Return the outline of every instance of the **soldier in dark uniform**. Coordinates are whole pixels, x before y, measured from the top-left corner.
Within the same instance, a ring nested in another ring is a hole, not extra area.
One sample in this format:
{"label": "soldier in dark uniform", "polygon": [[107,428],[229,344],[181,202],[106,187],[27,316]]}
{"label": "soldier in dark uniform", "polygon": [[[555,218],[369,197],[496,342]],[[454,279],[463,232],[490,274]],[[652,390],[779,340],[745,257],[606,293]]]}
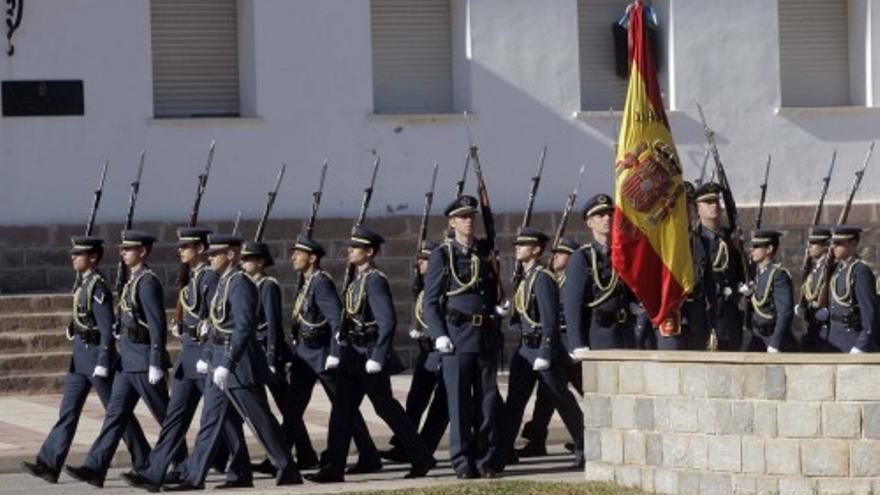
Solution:
{"label": "soldier in dark uniform", "polygon": [[[103,239],[96,237],[76,236],[71,239],[72,247],[69,252],[74,270],[77,274],[77,284],[73,292],[74,308],[71,321],[67,330],[67,338],[73,342],[73,352],[65,382],[58,419],[43,444],[34,462],[22,462],[22,467],[31,474],[51,483],[56,483],[73,440],[81,413],[90,389],[94,388],[106,409],[110,397],[114,370],[114,340],[112,335],[114,319],[112,293],[103,276],[98,270],[98,264],[103,256]],[[132,418],[125,429],[123,436],[130,452],[133,466],[145,465],[150,447],[136,419]]]}
{"label": "soldier in dark uniform", "polygon": [[369,398],[376,412],[391,429],[413,466],[405,478],[424,477],[436,462],[421,440],[415,427],[393,395],[390,376],[401,371],[402,367],[393,349],[393,340],[396,324],[393,300],[386,276],[374,266],[374,260],[384,239],[378,234],[364,227],[358,227],[353,233],[349,246],[349,262],[356,267],[356,274],[344,296],[344,312],[346,320],[341,322],[336,337],[340,344],[337,377],[337,396],[331,412],[327,458],[320,471],[306,477],[312,481],[322,483],[343,481],[345,464],[352,436],[355,414],[365,395]]}
{"label": "soldier in dark uniform", "polygon": [[431,253],[426,276],[423,307],[428,332],[435,342],[435,348],[442,353],[441,368],[447,395],[450,423],[450,455],[452,467],[459,478],[494,477],[498,469],[490,465],[496,454],[501,400],[497,384],[497,375],[503,341],[496,311],[498,276],[489,264],[489,245],[475,237],[474,222],[478,204],[475,197],[463,195],[447,206],[445,212],[453,235]]}
{"label": "soldier in dark uniform", "polygon": [[[300,274],[300,283],[294,296],[292,339],[295,351],[291,371],[291,416],[295,421],[293,442],[296,449],[300,469],[318,467],[319,460],[312,445],[302,418],[311,399],[315,384],[319,381],[332,404],[336,401],[336,368],[339,363],[338,343],[333,338],[333,329],[337,328],[342,307],[333,279],[329,273],[321,269],[320,262],[326,253],[324,247],[312,238],[300,234],[291,251],[291,259],[294,270]],[[347,470],[347,474],[374,472],[382,469],[382,462],[359,409],[354,415],[353,437],[359,456],[357,463]]]}
{"label": "soldier in dark uniform", "polygon": [[810,229],[807,249],[811,264],[809,273],[803,283],[801,289],[801,301],[795,308],[795,313],[806,321],[806,333],[801,340],[801,346],[804,351],[813,352],[827,352],[831,350],[827,344],[828,324],[829,309],[819,305],[819,294],[824,287],[823,274],[826,257],[831,256],[829,249],[831,238],[831,229],[824,226],[815,226]]}
{"label": "soldier in dark uniform", "polygon": [[516,259],[523,264],[524,274],[515,294],[514,307],[519,324],[520,344],[517,351],[511,358],[508,392],[502,427],[501,446],[498,450],[499,466],[503,467],[505,461],[512,452],[526,405],[537,382],[544,384],[553,404],[558,410],[575,446],[575,467],[584,467],[583,440],[583,415],[576,399],[569,390],[566,369],[570,364],[570,358],[561,337],[559,330],[559,289],[556,276],[540,264],[539,260],[548,241],[548,237],[537,229],[521,228],[515,240]]}
{"label": "soldier in dark uniform", "polygon": [[[134,417],[134,409],[139,399],[143,399],[154,418],[160,425],[164,421],[169,398],[165,375],[170,363],[166,347],[167,334],[166,319],[162,286],[158,278],[145,263],[151,253],[154,240],[152,236],[140,231],[128,230],[122,232],[121,256],[129,272],[129,276],[122,291],[119,303],[121,314],[119,339],[120,357],[120,371],[115,376],[107,413],[101,431],[88,453],[82,467],[66,466],[66,471],[74,478],[101,488],[116,449],[124,432]],[[175,463],[181,463],[186,457],[186,447],[181,443],[173,458]]]}
{"label": "soldier in dark uniform", "polygon": [[829,283],[830,324],[826,339],[829,345],[835,352],[854,353],[872,352],[876,343],[874,339],[878,316],[877,311],[876,280],[871,268],[857,256],[858,243],[862,232],[860,227],[843,225],[835,227],[832,234],[832,251],[836,261],[836,266]]}
{"label": "soldier in dark uniform", "polygon": [[776,353],[784,350],[789,351],[794,341],[791,331],[791,324],[793,317],[793,288],[790,273],[775,260],[782,232],[769,229],[754,230],[751,241],[751,258],[756,267],[755,285],[749,300],[752,311],[751,327],[752,331],[748,350],[754,352],[763,352]]}
{"label": "soldier in dark uniform", "polygon": [[[229,235],[210,235],[209,240],[210,247],[205,253],[209,256],[212,268],[220,277],[210,304],[210,338],[214,346],[210,356],[210,381],[205,391],[200,426],[191,455],[184,467],[179,485],[165,486],[164,491],[182,491],[202,488],[227,417],[232,414],[237,429],[238,445],[230,446],[233,451],[239,448],[247,454],[247,448],[244,444],[241,419],[235,412],[240,410],[252,427],[276,468],[275,485],[300,484],[302,480],[285,442],[281,428],[269,407],[264,388],[269,380],[269,365],[256,337],[257,327],[256,317],[259,305],[259,295],[256,285],[239,267],[242,239]],[[138,477],[130,480],[130,484],[153,491],[159,489],[158,480]],[[232,487],[228,483],[220,486]]]}
{"label": "soldier in dark uniform", "polygon": [[[447,398],[440,370],[440,355],[434,348],[433,342],[426,329],[423,306],[424,292],[423,280],[413,280],[413,291],[416,295],[414,306],[414,326],[408,334],[417,344],[419,349],[405,406],[406,412],[415,426],[421,425],[423,413],[428,412],[419,434],[430,451],[435,452],[449,423]],[[420,249],[417,258],[418,269],[422,278],[428,271],[430,254],[439,245],[426,239]],[[385,458],[404,463],[406,459],[405,453],[397,446],[396,437],[389,442],[395,447],[380,454]]]}
{"label": "soldier in dark uniform", "polygon": [[[257,315],[257,339],[265,353],[271,374],[268,388],[282,416],[282,428],[285,440],[290,448],[293,444],[295,419],[291,415],[291,392],[287,374],[287,367],[292,360],[293,354],[284,332],[284,319],[282,315],[282,294],[280,285],[276,279],[265,274],[265,269],[274,265],[274,261],[267,243],[249,241],[243,243],[241,255],[241,265],[244,272],[257,286],[260,302]],[[252,466],[255,471],[272,475],[276,472],[269,458]]]}
{"label": "soldier in dark uniform", "polygon": [[744,292],[748,290],[744,285],[745,275],[738,260],[742,258],[731,242],[731,231],[727,228],[722,227],[721,187],[715,183],[705,183],[696,192],[696,200],[700,223],[699,232],[705,252],[711,264],[711,274],[706,276],[706,282],[714,285],[715,300],[712,305],[713,313],[710,317],[711,326],[714,330],[718,349],[725,351],[738,351],[742,350],[743,332],[743,315],[738,303]]}
{"label": "soldier in dark uniform", "polygon": [[[526,445],[516,451],[517,457],[523,458],[547,455],[546,442],[549,432],[548,427],[555,409],[550,391],[539,379],[534,408],[531,420],[523,425],[521,436],[528,441]],[[569,336],[564,317],[564,311],[560,296],[559,332],[567,352],[560,357],[566,361],[565,370],[570,384],[575,387],[579,394],[583,395],[581,366],[572,356],[578,342],[582,342],[584,338],[577,339]],[[563,237],[553,249],[552,270],[556,278],[561,295],[566,283],[565,271],[571,257],[581,246],[571,238]],[[574,450],[574,443],[567,443],[566,447]]]}
{"label": "soldier in dark uniform", "polygon": [[630,342],[630,334],[634,335],[635,319],[630,308],[636,301],[632,293],[619,278],[611,263],[610,240],[613,205],[610,197],[604,194],[598,194],[588,200],[583,209],[583,217],[594,239],[576,251],[572,256],[566,269],[566,280],[562,295],[568,339],[576,341],[570,345],[575,349],[582,348],[599,350],[625,348]]}
{"label": "soldier in dark uniform", "polygon": [[[181,289],[178,296],[182,311],[182,320],[171,326],[172,331],[181,341],[181,351],[174,369],[174,382],[165,420],[147,466],[122,475],[123,480],[136,486],[141,479],[154,480],[154,486],[158,487],[164,480],[170,482],[179,480],[180,474],[178,470],[166,475],[172,454],[183,445],[197,407],[203,396],[207,382],[208,363],[202,359],[205,352],[202,333],[208,324],[210,299],[216,289],[218,276],[208,265],[202,256],[208,245],[209,229],[185,227],[178,229],[178,254],[182,262],[190,266],[190,278],[188,284]],[[241,429],[228,417],[223,433],[222,452],[218,453],[218,457],[228,458],[228,445],[235,446],[232,465],[226,472],[226,487],[252,486],[252,475],[246,451],[238,436]],[[225,469],[225,461],[219,465]]]}

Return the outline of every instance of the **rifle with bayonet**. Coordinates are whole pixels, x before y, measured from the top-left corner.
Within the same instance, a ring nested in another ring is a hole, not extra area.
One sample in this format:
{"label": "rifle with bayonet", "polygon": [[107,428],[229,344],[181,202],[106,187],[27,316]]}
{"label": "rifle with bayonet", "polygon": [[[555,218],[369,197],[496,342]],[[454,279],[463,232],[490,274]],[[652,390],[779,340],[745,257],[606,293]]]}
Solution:
{"label": "rifle with bayonet", "polygon": [[[744,247],[742,229],[740,225],[737,207],[727,176],[718,151],[713,130],[707,124],[702,107],[698,103],[697,105],[709,149],[713,158],[715,165],[714,169],[718,183],[721,188],[728,225],[731,230],[730,235],[730,243],[736,254],[736,262],[747,286],[752,288],[752,271]],[[751,330],[751,306],[746,299],[742,297],[741,306],[745,315],[743,324],[745,328]],[[730,288],[735,290],[738,288]]]}
{"label": "rifle with bayonet", "polygon": [[762,225],[763,215],[768,185],[769,173],[771,165],[771,155],[768,155],[765,167],[764,180],[760,188],[760,199],[755,224],[755,229],[760,229]]}
{"label": "rifle with bayonet", "polygon": [[463,195],[469,168],[470,164],[470,153],[467,153],[465,161],[464,168],[462,175],[461,180],[457,181],[456,186],[456,193],[455,197],[459,198]]}
{"label": "rifle with bayonet", "polygon": [[568,218],[573,210],[579,191],[583,174],[585,170],[585,165],[580,167],[577,184],[571,193],[568,195],[564,209],[558,225],[551,245],[551,249],[556,249],[564,236]]}
{"label": "rifle with bayonet", "polygon": [[439,164],[434,163],[432,177],[430,188],[425,194],[424,204],[420,223],[418,240],[416,248],[416,258],[414,259],[412,268],[413,272],[413,277],[412,292],[415,297],[424,289],[424,282],[423,277],[419,270],[418,263],[418,255],[427,237],[428,224],[430,212],[432,206]]}
{"label": "rifle with bayonet", "polygon": [[235,219],[231,233],[231,235],[236,236],[238,233],[240,227],[240,223],[242,215],[242,211],[238,210],[237,212],[236,219]]}
{"label": "rifle with bayonet", "polygon": [[[365,188],[359,214],[352,227],[351,234],[354,235],[359,227],[363,224],[371,201],[375,183],[381,159],[374,149],[373,151],[375,158],[369,185]],[[354,278],[356,267],[350,261],[346,266],[343,278],[343,283],[341,287],[341,292],[343,299],[347,291]],[[340,316],[340,326],[337,337],[338,342],[347,339],[348,331],[348,320],[345,316],[345,308],[343,304],[342,314]]]}
{"label": "rifle with bayonet", "polygon": [[286,163],[280,169],[273,187],[268,193],[267,201],[262,215],[256,231],[255,238],[255,242],[261,242],[263,238],[269,215],[273,207],[282,181],[286,170]]}
{"label": "rifle with bayonet", "polygon": [[[128,204],[128,208],[123,230],[129,230],[132,228],[135,209],[137,200],[139,193],[140,183],[145,161],[145,151],[142,150],[140,155],[139,164],[136,176],[130,187],[130,194]],[[117,267],[117,273],[115,287],[117,294],[121,295],[122,290],[126,282],[128,275],[127,269],[121,257],[120,258]]]}
{"label": "rifle with bayonet", "polygon": [[[837,152],[835,150],[832,155],[831,162],[827,173],[822,180],[823,184],[818,203],[814,212],[809,230],[811,230],[819,224],[830,182],[835,165]],[[805,247],[802,268],[802,279],[805,283],[809,283],[809,277],[813,267],[810,255],[809,240],[807,240]],[[809,302],[804,291],[802,290],[799,304],[801,308],[806,309]]]}
{"label": "rifle with bayonet", "polygon": [[[188,227],[193,227],[197,226],[201,202],[203,197],[213,161],[215,150],[216,141],[212,141],[209,148],[208,157],[203,172],[197,176],[197,188],[194,203],[189,215],[188,223]],[[179,295],[181,290],[189,284],[191,275],[190,264],[183,262],[179,265],[176,281],[176,287]],[[179,297],[175,307],[174,322],[179,325],[183,320],[183,307]]]}
{"label": "rifle with bayonet", "polygon": [[[526,207],[520,229],[525,228],[529,226],[536,196],[537,191],[539,186],[544,167],[547,149],[547,145],[544,145],[540,156],[537,174],[531,178],[531,182]],[[515,263],[514,272],[512,278],[512,285],[515,291],[524,276],[524,270],[522,262],[517,260]]]}
{"label": "rifle with bayonet", "polygon": [[701,167],[701,171],[698,179],[695,185],[695,189],[701,187],[705,182],[708,162],[710,155],[710,151],[707,147],[705,150]]}
{"label": "rifle with bayonet", "polygon": [[[97,188],[94,192],[92,205],[90,211],[85,230],[85,235],[90,236],[93,234],[96,217],[101,201],[109,163],[109,159],[105,159],[105,160]],[[81,277],[79,273],[76,274],[74,285],[74,291],[78,287],[81,282]]]}
{"label": "rifle with bayonet", "polygon": [[[850,212],[855,195],[860,187],[863,177],[868,166],[872,155],[875,143],[873,141],[870,145],[861,168],[857,170],[845,203],[838,218],[837,225],[842,225],[846,223]],[[834,269],[834,258],[830,247],[823,263],[821,284],[818,296],[818,307],[828,307],[829,301],[830,280]]]}
{"label": "rifle with bayonet", "polygon": [[321,200],[326,176],[328,168],[328,160],[325,159],[322,167],[318,189],[312,193],[313,199],[310,214],[304,232],[307,237],[312,237],[316,220],[318,210]]}

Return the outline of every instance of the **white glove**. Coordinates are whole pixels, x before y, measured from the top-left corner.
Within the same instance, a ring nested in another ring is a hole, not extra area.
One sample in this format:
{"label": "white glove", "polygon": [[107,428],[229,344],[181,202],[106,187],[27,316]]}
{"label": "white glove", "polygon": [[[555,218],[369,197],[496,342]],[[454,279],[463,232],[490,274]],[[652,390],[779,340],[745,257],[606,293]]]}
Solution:
{"label": "white glove", "polygon": [[438,337],[435,342],[435,349],[440,352],[446,354],[452,353],[454,350],[454,346],[450,338],[444,335],[445,336]]}
{"label": "white glove", "polygon": [[779,353],[779,350],[775,348],[768,345],[767,348],[767,353]]}
{"label": "white glove", "polygon": [[275,366],[269,366],[269,369],[272,374],[276,374],[276,370]]}
{"label": "white glove", "polygon": [[92,377],[93,376],[105,378],[109,376],[109,371],[106,367],[98,365],[99,366],[95,366]]}
{"label": "white glove", "polygon": [[209,333],[210,329],[210,325],[209,324],[206,320],[202,320],[204,321],[201,321],[198,327],[198,335],[202,338],[206,337]]}
{"label": "white glove", "polygon": [[215,369],[213,375],[213,382],[216,386],[222,390],[226,389],[228,377],[230,372],[228,368],[222,366]]}
{"label": "white glove", "polygon": [[575,355],[579,353],[580,352],[585,352],[590,351],[590,347],[588,346],[584,346],[586,347],[580,347],[573,350],[570,354],[575,359]]}
{"label": "white glove", "polygon": [[541,371],[546,370],[550,368],[550,361],[540,357],[535,359],[533,366],[533,371]]}
{"label": "white glove", "polygon": [[825,307],[821,307],[815,312],[814,316],[817,321],[819,321],[823,322],[828,321],[830,314],[829,315],[829,310]]}
{"label": "white glove", "polygon": [[804,318],[806,314],[805,308],[800,304],[796,304],[794,308],[794,313],[797,317],[802,318]]}
{"label": "white glove", "polygon": [[725,286],[722,291],[722,294],[725,298],[730,297],[733,293],[733,291],[731,287],[727,286]]}
{"label": "white glove", "polygon": [[415,328],[411,328],[409,332],[409,337],[414,340],[418,340],[423,336],[422,332]]}
{"label": "white glove", "polygon": [[382,365],[378,362],[371,359],[366,362],[365,366],[365,370],[367,374],[376,374],[382,371]]}
{"label": "white glove", "polygon": [[154,385],[158,383],[163,379],[164,373],[159,367],[154,366],[150,365],[148,371],[148,380],[151,385]]}
{"label": "white glove", "polygon": [[852,347],[849,353],[852,354],[860,354],[865,352],[863,351],[857,347],[853,346],[855,347]]}
{"label": "white glove", "polygon": [[744,283],[740,283],[737,289],[738,293],[742,295],[747,297],[752,295],[752,289],[748,284]]}
{"label": "white glove", "polygon": [[209,369],[209,366],[207,362],[201,359],[197,361],[196,365],[196,369],[197,373],[202,374],[207,374]]}
{"label": "white glove", "polygon": [[505,300],[499,305],[495,305],[495,310],[497,315],[502,317],[506,317],[510,315],[510,311],[511,305],[509,300]]}
{"label": "white glove", "polygon": [[325,370],[331,370],[336,369],[339,365],[341,360],[337,357],[331,355],[327,357],[325,364]]}
{"label": "white glove", "polygon": [[173,322],[168,328],[172,335],[177,338],[180,338],[181,334],[180,333],[180,326],[177,322]]}

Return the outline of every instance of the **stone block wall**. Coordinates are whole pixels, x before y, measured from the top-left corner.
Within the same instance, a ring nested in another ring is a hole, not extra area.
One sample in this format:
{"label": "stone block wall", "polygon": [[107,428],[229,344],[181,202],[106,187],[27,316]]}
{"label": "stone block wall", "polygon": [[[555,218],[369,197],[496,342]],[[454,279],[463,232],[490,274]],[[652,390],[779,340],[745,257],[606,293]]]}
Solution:
{"label": "stone block wall", "polygon": [[880,495],[880,356],[738,354],[674,352],[591,351],[583,354],[585,437],[587,462],[585,472],[587,480],[608,481],[659,493],[711,495],[754,494],[804,495],[844,493]]}

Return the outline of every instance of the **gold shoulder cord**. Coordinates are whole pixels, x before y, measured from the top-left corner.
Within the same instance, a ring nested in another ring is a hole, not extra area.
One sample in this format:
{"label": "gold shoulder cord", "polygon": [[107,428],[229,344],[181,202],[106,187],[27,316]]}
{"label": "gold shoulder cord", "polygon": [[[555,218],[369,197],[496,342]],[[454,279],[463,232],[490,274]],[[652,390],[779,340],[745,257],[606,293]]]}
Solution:
{"label": "gold shoulder cord", "polygon": [[772,290],[773,280],[776,274],[779,269],[778,265],[775,265],[770,268],[770,273],[768,276],[763,293],[759,299],[755,293],[751,297],[751,301],[753,309],[759,316],[765,319],[770,320],[774,318],[774,316],[761,310],[761,309],[768,301]]}
{"label": "gold shoulder cord", "polygon": [[594,308],[600,305],[609,299],[614,293],[617,287],[619,281],[617,272],[612,267],[612,275],[609,281],[606,285],[602,284],[598,266],[598,257],[595,249],[590,249],[593,280],[594,284],[598,289],[601,295],[588,304],[588,308]]}
{"label": "gold shoulder cord", "polygon": [[421,327],[426,329],[428,325],[424,320],[424,290],[421,290],[415,300],[415,317],[417,322]]}
{"label": "gold shoulder cord", "polygon": [[152,274],[153,273],[149,270],[144,269],[137,276],[128,280],[123,288],[119,303],[120,309],[124,312],[132,314],[139,324],[145,327],[149,326],[147,322],[142,321],[133,310],[134,308],[127,303],[129,299],[128,294],[131,293],[131,300],[135,302],[138,296],[137,292],[139,281],[148,274]]}
{"label": "gold shoulder cord", "polygon": [[815,291],[812,287],[812,281],[815,275],[821,275],[821,272],[812,271],[802,285],[802,292],[805,300],[809,302],[813,302],[817,301],[819,294],[824,286],[825,282],[820,279]]}
{"label": "gold shoulder cord", "polygon": [[78,303],[81,292],[84,288],[80,287],[74,292],[73,303],[73,319],[75,324],[82,329],[89,329],[94,328],[82,322],[82,318],[92,312],[94,291],[97,282],[103,278],[99,275],[95,273],[85,288],[87,296],[86,312],[81,314],[79,311],[79,307]]}
{"label": "gold shoulder cord", "polygon": [[[204,271],[202,269],[198,269],[193,272],[189,285],[188,284],[182,288],[179,294],[179,303],[184,310],[192,316],[197,318],[198,316],[195,311],[200,302],[200,295],[198,289],[198,281]],[[191,294],[195,295],[191,298],[193,301],[192,305],[187,302],[190,298]],[[191,286],[193,290],[190,290]]]}
{"label": "gold shoulder cord", "polygon": [[845,283],[845,291],[842,295],[837,292],[837,283],[839,276],[839,272],[836,272],[832,277],[830,283],[830,294],[833,300],[842,307],[848,308],[852,306],[852,273],[856,265],[864,262],[860,259],[856,259],[846,268]]}
{"label": "gold shoulder cord", "polygon": [[535,270],[524,283],[520,283],[515,295],[514,302],[516,311],[531,327],[539,327],[540,323],[529,316],[528,311],[533,293],[534,284],[538,274],[539,270]]}
{"label": "gold shoulder cord", "polygon": [[714,272],[723,272],[727,270],[729,266],[729,249],[727,243],[723,239],[719,238],[719,244],[718,251],[712,263],[712,268]]}
{"label": "gold shoulder cord", "polygon": [[325,319],[315,323],[307,321],[302,313],[313,279],[318,276],[326,272],[318,271],[306,279],[305,283],[300,290],[294,302],[293,316],[294,320],[311,328],[321,327],[327,323],[327,319]]}
{"label": "gold shoulder cord", "polygon": [[556,278],[559,289],[561,290],[564,288],[567,278],[564,272],[559,275],[554,278]]}
{"label": "gold shoulder cord", "polygon": [[477,254],[472,252],[470,256],[471,266],[471,275],[470,280],[465,283],[461,280],[456,271],[453,252],[454,248],[451,244],[451,241],[448,239],[443,242],[447,248],[448,261],[449,265],[449,271],[454,280],[460,286],[456,289],[446,292],[447,297],[458,295],[463,293],[475,286],[478,280],[480,265],[480,260]]}
{"label": "gold shoulder cord", "polygon": [[[350,284],[346,291],[345,304],[346,311],[348,314],[353,316],[357,314],[363,306],[366,289],[366,279],[373,270],[367,270],[360,278],[360,280]],[[358,294],[354,293],[356,289]],[[354,287],[357,285],[357,289]]]}
{"label": "gold shoulder cord", "polygon": [[[233,333],[229,330],[224,329],[221,325],[225,322],[227,315],[227,305],[229,293],[229,286],[234,276],[239,276],[244,272],[235,272],[224,281],[221,279],[220,284],[223,284],[223,291],[219,285],[212,299],[210,315],[212,326],[219,331],[223,333]],[[222,299],[219,299],[222,294]]]}

